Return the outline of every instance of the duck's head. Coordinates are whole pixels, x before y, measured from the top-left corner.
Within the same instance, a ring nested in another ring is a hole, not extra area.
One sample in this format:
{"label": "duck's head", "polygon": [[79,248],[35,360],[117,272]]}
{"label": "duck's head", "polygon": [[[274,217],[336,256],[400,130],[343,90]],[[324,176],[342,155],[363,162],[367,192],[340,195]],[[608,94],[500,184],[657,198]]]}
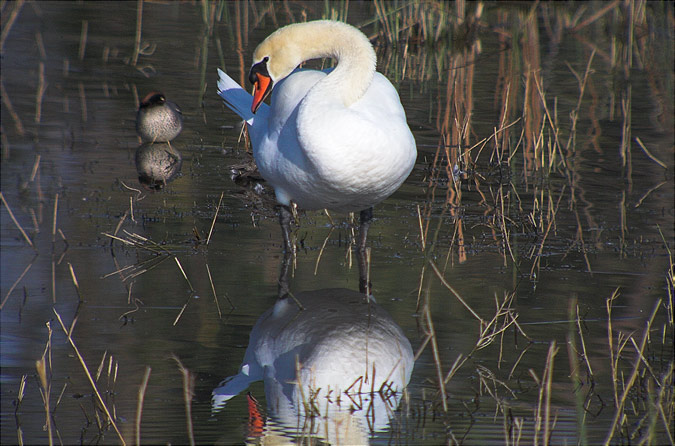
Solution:
{"label": "duck's head", "polygon": [[162,105],[166,102],[166,98],[161,92],[153,91],[146,95],[140,103],[139,105],[139,109],[146,109],[155,106]]}

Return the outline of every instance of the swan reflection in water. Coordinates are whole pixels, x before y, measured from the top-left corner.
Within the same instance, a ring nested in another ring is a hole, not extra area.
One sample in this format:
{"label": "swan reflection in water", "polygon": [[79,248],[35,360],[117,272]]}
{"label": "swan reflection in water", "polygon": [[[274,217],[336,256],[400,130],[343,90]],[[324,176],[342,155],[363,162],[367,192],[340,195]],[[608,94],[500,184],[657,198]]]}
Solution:
{"label": "swan reflection in water", "polygon": [[[213,412],[222,409],[226,402],[246,389],[251,382],[263,380],[269,416],[268,426],[250,434],[254,436],[279,436],[269,424],[277,424],[282,432],[322,438],[334,444],[368,444],[369,433],[385,430],[409,381],[414,363],[411,345],[401,329],[386,311],[377,305],[372,297],[367,298],[361,293],[345,289],[325,289],[300,293],[281,298],[259,318],[252,330],[248,347],[238,374],[225,379],[212,393]],[[249,407],[253,400],[249,396]]]}

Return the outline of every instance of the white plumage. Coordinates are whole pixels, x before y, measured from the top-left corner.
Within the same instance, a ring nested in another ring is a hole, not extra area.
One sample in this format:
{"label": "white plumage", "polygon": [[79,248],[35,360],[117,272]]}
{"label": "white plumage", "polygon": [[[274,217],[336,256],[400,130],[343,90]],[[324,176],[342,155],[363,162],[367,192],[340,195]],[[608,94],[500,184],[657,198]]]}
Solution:
{"label": "white plumage", "polygon": [[[318,21],[286,26],[269,36],[255,51],[251,80],[264,79],[269,85],[256,81],[256,88],[273,89],[270,107],[260,102],[268,91],[257,91],[254,108],[259,107],[255,115],[251,110],[254,99],[226,74],[219,69],[218,93],[230,108],[247,122],[257,166],[261,174],[274,188],[278,202],[288,207],[293,201],[302,209],[311,210],[325,208],[338,211],[357,211],[369,208],[391,195],[411,173],[416,157],[416,146],[396,90],[386,78],[375,70],[375,54],[371,44],[359,30],[347,24],[331,21]],[[332,57],[338,61],[334,70],[295,70],[302,61],[320,57]]]}

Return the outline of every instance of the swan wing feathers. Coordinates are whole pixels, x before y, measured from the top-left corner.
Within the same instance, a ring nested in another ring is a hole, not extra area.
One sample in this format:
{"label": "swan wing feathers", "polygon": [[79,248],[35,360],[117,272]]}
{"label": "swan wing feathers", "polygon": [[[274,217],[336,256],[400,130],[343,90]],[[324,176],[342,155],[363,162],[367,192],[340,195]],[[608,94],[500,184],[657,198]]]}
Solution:
{"label": "swan wing feathers", "polygon": [[[255,116],[250,109],[254,98],[235,81],[222,70],[218,69],[219,78],[217,84],[218,90],[218,94],[224,101],[225,105],[238,115],[250,125],[253,125]],[[258,115],[265,116],[268,112],[269,106],[263,103],[258,110]]]}

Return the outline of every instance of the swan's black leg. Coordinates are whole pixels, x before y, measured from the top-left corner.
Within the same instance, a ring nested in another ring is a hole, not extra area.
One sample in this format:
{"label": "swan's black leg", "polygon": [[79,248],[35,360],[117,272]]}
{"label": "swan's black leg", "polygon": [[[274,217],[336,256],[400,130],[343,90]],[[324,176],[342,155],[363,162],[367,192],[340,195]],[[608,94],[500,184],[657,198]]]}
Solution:
{"label": "swan's black leg", "polygon": [[360,212],[360,217],[359,238],[357,250],[357,258],[359,270],[359,291],[370,296],[372,285],[369,280],[367,252],[366,247],[368,230],[373,217],[373,208],[371,207]]}
{"label": "swan's black leg", "polygon": [[278,298],[282,299],[288,296],[289,291],[289,287],[288,278],[290,266],[292,259],[290,251],[286,250],[283,255],[279,280],[278,287]]}
{"label": "swan's black leg", "polygon": [[293,218],[292,213],[289,207],[280,204],[279,211],[279,219],[281,227],[283,240],[284,244],[284,252],[293,252],[293,247],[291,241],[291,233],[290,224]]}
{"label": "swan's black leg", "polygon": [[359,240],[358,247],[359,252],[365,253],[366,247],[368,229],[373,218],[373,208],[372,207],[361,211],[360,214]]}
{"label": "swan's black leg", "polygon": [[288,279],[289,268],[291,263],[294,250],[291,240],[291,233],[290,224],[293,218],[291,210],[287,206],[281,205],[279,209],[279,218],[284,246],[283,249],[283,257],[279,280],[278,297],[282,298],[287,295],[289,290]]}

